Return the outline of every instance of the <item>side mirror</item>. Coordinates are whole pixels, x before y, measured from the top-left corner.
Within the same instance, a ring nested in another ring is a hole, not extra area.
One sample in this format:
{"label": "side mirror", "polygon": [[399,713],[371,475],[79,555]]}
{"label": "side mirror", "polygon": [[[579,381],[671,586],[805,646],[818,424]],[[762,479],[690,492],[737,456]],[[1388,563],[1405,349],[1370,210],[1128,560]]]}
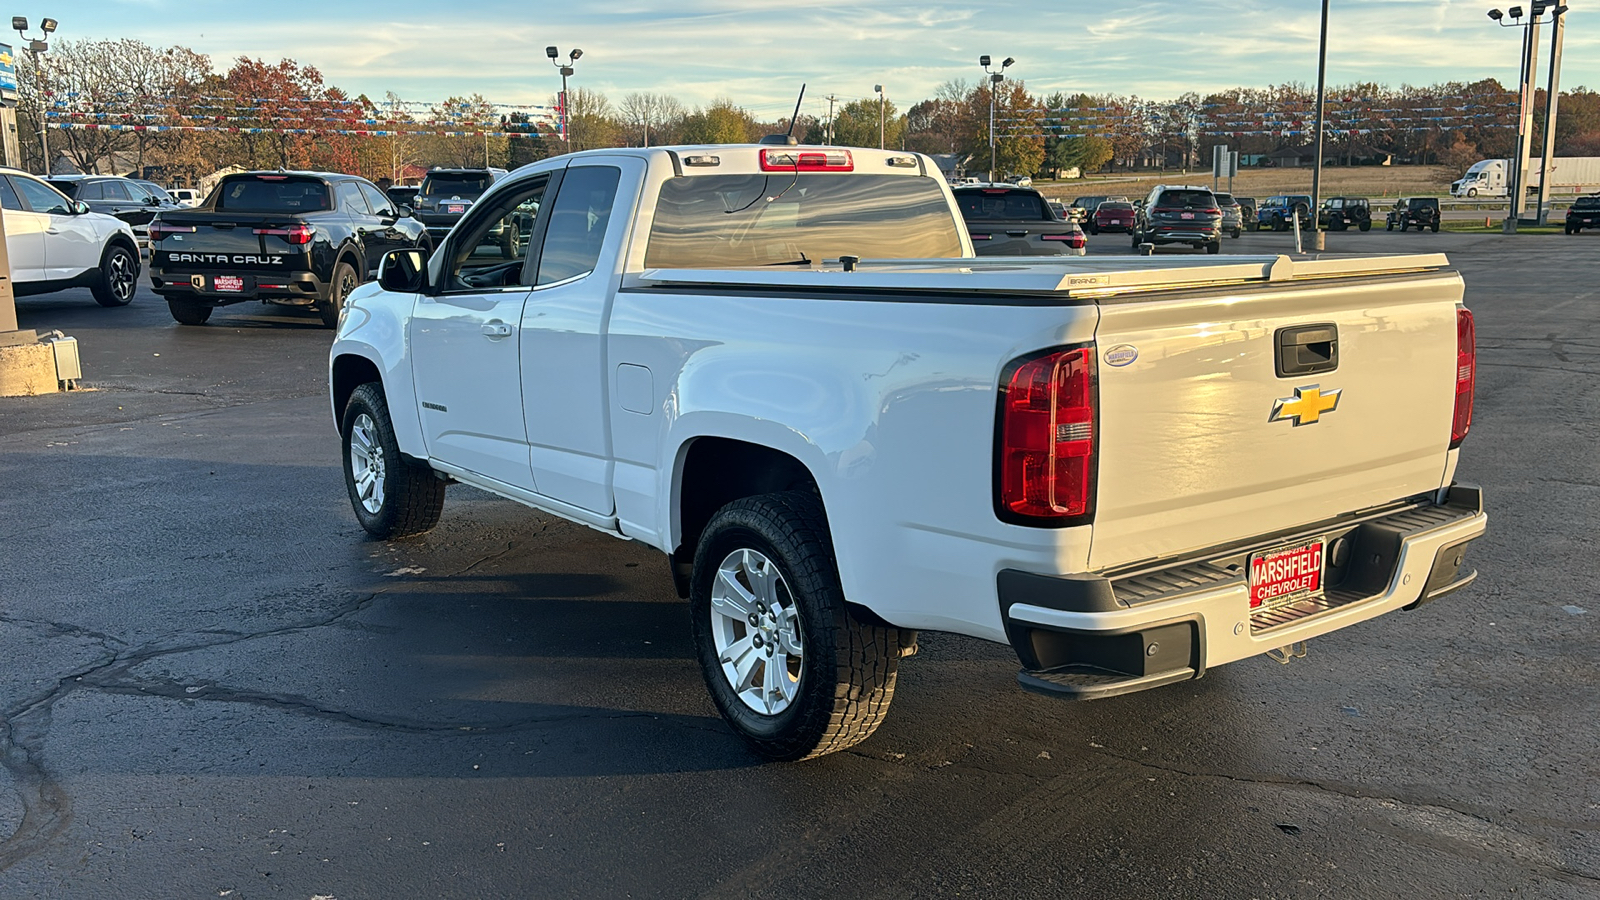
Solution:
{"label": "side mirror", "polygon": [[402,218],[408,218],[413,217],[414,211],[412,207],[408,205],[399,205],[397,212],[398,216]]}
{"label": "side mirror", "polygon": [[72,201],[70,207],[71,215],[81,215],[88,214],[91,210],[88,204],[83,201]]}
{"label": "side mirror", "polygon": [[379,285],[386,291],[401,293],[418,293],[425,287],[426,277],[426,258],[422,250],[415,248],[405,248],[390,251],[381,259],[378,274]]}
{"label": "side mirror", "polygon": [[146,205],[155,206],[161,205],[161,201],[159,197],[152,195],[148,195],[145,201]]}

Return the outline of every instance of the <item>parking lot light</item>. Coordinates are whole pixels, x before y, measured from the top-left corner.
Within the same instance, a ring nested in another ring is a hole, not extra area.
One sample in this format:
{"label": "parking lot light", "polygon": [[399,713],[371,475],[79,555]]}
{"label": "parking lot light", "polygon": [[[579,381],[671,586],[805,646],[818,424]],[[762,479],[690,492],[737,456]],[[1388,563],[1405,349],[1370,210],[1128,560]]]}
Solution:
{"label": "parking lot light", "polygon": [[569,125],[569,112],[567,79],[574,74],[573,63],[582,57],[583,51],[574,47],[564,64],[559,60],[560,52],[556,46],[547,46],[546,55],[558,69],[562,78],[562,86],[559,105],[559,117],[561,133],[569,153],[573,147]]}
{"label": "parking lot light", "polygon": [[993,183],[996,165],[996,146],[994,130],[995,108],[995,97],[1000,84],[1004,78],[1004,70],[1016,62],[1011,56],[1005,59],[998,70],[991,70],[991,57],[987,55],[981,55],[978,63],[989,76],[990,88],[989,142],[991,151],[991,163],[987,178],[988,182]]}
{"label": "parking lot light", "polygon": [[48,51],[48,36],[56,31],[58,24],[57,19],[45,18],[41,21],[42,37],[38,39],[29,39],[25,33],[28,29],[27,17],[13,16],[12,25],[26,44],[26,48],[31,55],[38,89],[38,117],[42,159],[42,171],[47,178],[51,173],[44,105],[45,84],[40,55]]}
{"label": "parking lot light", "polygon": [[1487,14],[1489,18],[1497,22],[1501,21],[1503,17],[1503,13],[1498,9],[1490,9]]}
{"label": "parking lot light", "polygon": [[41,28],[46,35],[56,31],[58,24],[57,20],[50,18],[44,18],[41,23]]}

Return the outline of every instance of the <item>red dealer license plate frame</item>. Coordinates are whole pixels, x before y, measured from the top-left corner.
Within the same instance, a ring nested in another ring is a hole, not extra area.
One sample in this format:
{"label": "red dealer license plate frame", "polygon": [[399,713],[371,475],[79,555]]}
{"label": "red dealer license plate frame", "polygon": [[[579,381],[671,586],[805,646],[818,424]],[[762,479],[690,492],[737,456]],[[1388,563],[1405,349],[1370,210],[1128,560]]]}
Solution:
{"label": "red dealer license plate frame", "polygon": [[245,291],[245,285],[243,276],[223,275],[217,275],[212,278],[213,290],[218,292],[239,293]]}
{"label": "red dealer license plate frame", "polygon": [[1300,600],[1320,597],[1325,593],[1326,539],[1320,537],[1251,553],[1247,564],[1247,579],[1250,607],[1252,611],[1269,610]]}

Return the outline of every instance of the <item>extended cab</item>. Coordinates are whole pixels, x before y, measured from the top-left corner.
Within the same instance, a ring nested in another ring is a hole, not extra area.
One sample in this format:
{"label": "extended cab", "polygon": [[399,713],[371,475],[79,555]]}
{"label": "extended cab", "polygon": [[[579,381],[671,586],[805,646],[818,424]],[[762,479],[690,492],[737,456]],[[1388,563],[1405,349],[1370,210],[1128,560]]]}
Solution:
{"label": "extended cab", "polygon": [[316,309],[327,327],[334,326],[345,297],[353,287],[371,277],[383,255],[395,249],[416,248],[427,254],[432,243],[406,206],[397,208],[374,184],[356,176],[314,172],[250,172],[226,176],[200,208],[164,210],[149,226],[151,247],[150,275],[153,289],[167,300],[172,317],[183,325],[204,325],[215,307],[252,300]]}
{"label": "extended cab", "polygon": [[[447,483],[460,482],[661,550],[688,605],[698,659],[713,700],[732,728],[764,755],[788,760],[834,752],[868,737],[883,719],[919,629],[934,629],[1008,643],[1020,658],[1022,687],[1067,699],[1103,697],[1200,677],[1212,667],[1262,653],[1294,656],[1306,639],[1443,596],[1473,581],[1464,548],[1487,527],[1479,490],[1453,478],[1471,420],[1476,346],[1460,278],[1442,255],[1296,260],[1280,256],[975,258],[958,210],[933,161],[919,154],[833,147],[719,146],[583,151],[521,167],[482,196],[432,258],[406,250],[388,255],[377,283],[352,292],[330,354],[330,399],[341,442],[348,496],[361,527],[381,539],[426,532],[441,518]],[[531,218],[530,240],[508,261],[482,239],[512,213]]]}

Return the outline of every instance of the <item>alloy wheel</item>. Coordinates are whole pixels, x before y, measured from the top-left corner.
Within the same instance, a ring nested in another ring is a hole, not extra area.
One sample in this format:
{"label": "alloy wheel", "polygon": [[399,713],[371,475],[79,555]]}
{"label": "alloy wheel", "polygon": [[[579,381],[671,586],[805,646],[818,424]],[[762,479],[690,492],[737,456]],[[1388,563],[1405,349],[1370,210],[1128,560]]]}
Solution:
{"label": "alloy wheel", "polygon": [[762,715],[776,715],[789,708],[796,698],[803,669],[803,641],[799,611],[794,597],[775,562],[759,551],[743,548],[732,551],[719,565],[711,593],[712,636],[723,676],[744,705]]}

